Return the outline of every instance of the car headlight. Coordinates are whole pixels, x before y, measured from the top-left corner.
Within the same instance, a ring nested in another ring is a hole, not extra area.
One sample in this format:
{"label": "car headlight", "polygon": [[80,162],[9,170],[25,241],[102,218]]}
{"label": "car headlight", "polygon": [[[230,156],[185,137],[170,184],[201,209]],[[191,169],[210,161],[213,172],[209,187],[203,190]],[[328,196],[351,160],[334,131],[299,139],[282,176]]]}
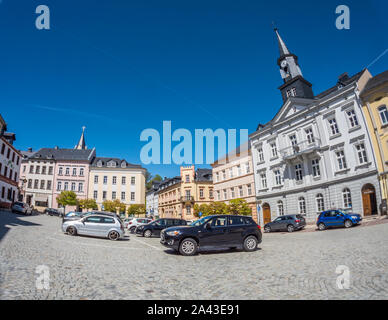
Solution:
{"label": "car headlight", "polygon": [[167,235],[172,236],[177,236],[181,234],[181,232],[179,231],[170,231],[166,232]]}

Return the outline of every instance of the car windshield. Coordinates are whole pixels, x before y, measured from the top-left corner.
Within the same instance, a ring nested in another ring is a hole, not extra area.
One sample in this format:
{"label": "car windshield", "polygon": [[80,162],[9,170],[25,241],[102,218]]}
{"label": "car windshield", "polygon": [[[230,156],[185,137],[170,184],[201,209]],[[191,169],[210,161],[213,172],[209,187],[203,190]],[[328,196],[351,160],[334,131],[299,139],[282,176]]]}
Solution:
{"label": "car windshield", "polygon": [[212,218],[212,216],[206,216],[208,217],[204,217],[192,223],[191,222],[191,226],[198,226],[202,225]]}
{"label": "car windshield", "polygon": [[67,217],[77,216],[81,216],[83,214],[80,212],[70,212],[65,215]]}

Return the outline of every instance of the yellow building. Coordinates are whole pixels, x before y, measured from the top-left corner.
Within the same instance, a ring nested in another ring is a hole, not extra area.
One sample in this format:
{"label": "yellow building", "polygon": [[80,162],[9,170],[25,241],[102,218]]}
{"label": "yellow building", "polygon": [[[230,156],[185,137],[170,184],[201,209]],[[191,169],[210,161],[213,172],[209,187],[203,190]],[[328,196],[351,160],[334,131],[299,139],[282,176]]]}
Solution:
{"label": "yellow building", "polygon": [[[388,189],[387,185],[388,171],[388,71],[379,74],[369,80],[361,94],[361,98],[363,102],[363,110],[370,133],[378,168],[378,177],[382,194],[382,203],[379,212],[383,214],[387,214],[387,207]],[[363,201],[367,201],[369,199],[364,199],[364,193],[363,195]]]}
{"label": "yellow building", "polygon": [[96,157],[90,166],[88,193],[88,198],[96,200],[99,210],[102,210],[102,205],[105,200],[113,200],[118,199],[127,206],[134,204],[145,204],[145,178],[146,170],[139,165],[134,165],[120,159],[114,158],[106,158]]}
{"label": "yellow building", "polygon": [[213,194],[212,171],[211,169],[197,169],[196,171],[194,166],[182,166],[180,169],[180,176],[168,179],[165,179],[160,183],[158,193],[158,210],[160,218],[165,218],[172,217],[190,220],[195,218],[193,214],[194,205],[208,204],[214,200]]}

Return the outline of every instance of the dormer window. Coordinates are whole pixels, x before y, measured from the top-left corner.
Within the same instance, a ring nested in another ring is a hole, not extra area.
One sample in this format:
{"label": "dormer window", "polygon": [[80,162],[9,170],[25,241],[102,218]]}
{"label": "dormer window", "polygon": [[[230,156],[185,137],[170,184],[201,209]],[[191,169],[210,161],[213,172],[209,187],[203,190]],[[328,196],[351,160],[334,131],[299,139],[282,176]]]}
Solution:
{"label": "dormer window", "polygon": [[102,167],[102,162],[100,159],[97,163],[98,168],[99,167]]}
{"label": "dormer window", "polygon": [[127,162],[123,161],[121,163],[121,168],[126,168],[126,163]]}

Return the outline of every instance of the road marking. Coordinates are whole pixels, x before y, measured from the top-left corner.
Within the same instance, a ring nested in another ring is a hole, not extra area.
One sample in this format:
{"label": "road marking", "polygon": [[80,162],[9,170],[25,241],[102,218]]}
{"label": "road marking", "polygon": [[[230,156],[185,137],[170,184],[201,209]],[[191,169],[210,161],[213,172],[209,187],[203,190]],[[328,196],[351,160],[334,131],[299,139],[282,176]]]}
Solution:
{"label": "road marking", "polygon": [[131,240],[141,243],[157,250],[161,251],[162,249],[158,247],[151,245],[143,241],[133,238],[131,238]]}

